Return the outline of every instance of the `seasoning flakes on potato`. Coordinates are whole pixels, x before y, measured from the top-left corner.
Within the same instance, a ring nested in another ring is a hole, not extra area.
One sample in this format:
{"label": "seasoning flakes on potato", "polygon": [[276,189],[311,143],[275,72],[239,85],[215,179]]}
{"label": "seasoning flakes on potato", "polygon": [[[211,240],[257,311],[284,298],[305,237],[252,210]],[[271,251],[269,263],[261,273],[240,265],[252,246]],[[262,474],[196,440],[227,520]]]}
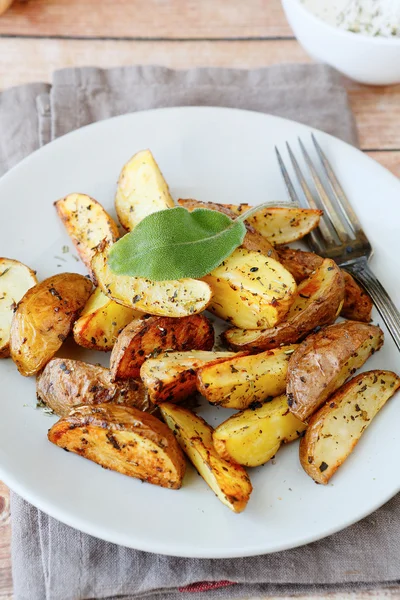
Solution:
{"label": "seasoning flakes on potato", "polygon": [[199,473],[221,501],[234,512],[238,513],[243,511],[247,504],[253,489],[248,475],[243,467],[233,462],[223,459],[215,450],[212,437],[213,429],[200,417],[187,409],[166,402],[160,409],[167,424],[174,433],[179,443]]}
{"label": "seasoning flakes on potato", "polygon": [[35,272],[22,263],[16,260],[2,257],[0,260],[0,358],[6,358],[10,356],[10,337],[11,325],[14,313],[18,303],[24,295],[29,289],[37,284],[37,280]]}
{"label": "seasoning flakes on potato", "polygon": [[300,461],[304,470],[318,483],[327,484],[336,471],[353,451],[361,436],[379,411],[400,387],[400,379],[395,373],[388,371],[375,370],[360,374],[343,386],[311,417],[305,435],[300,444]]}
{"label": "seasoning flakes on potato", "polygon": [[126,326],[120,334],[113,349],[110,360],[110,368],[113,380],[124,379],[130,377],[139,378],[140,369],[145,360],[151,356],[155,356],[161,352],[169,350],[175,351],[196,350],[211,350],[214,344],[214,330],[210,321],[203,315],[194,315],[181,318],[159,317],[154,316],[140,319],[136,319]]}
{"label": "seasoning flakes on potato", "polygon": [[48,436],[49,441],[62,448],[93,461],[105,468],[157,485],[172,489],[180,489],[185,471],[185,459],[175,437],[167,426],[154,416],[132,407],[125,407],[108,403],[95,406],[83,406],[75,410],[69,415],[60,419],[49,431]]}

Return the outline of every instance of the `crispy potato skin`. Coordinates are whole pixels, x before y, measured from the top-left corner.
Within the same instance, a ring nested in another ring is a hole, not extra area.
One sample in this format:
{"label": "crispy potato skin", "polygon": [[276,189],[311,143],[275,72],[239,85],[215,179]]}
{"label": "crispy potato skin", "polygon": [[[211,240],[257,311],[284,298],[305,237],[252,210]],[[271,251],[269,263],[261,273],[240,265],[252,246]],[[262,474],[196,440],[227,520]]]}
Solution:
{"label": "crispy potato skin", "polygon": [[279,347],[284,344],[289,344],[299,342],[315,328],[332,323],[336,320],[343,303],[344,291],[344,279],[341,271],[333,260],[325,259],[309,278],[303,280],[299,285],[294,300],[284,321],[272,328],[256,331],[236,329],[229,329],[224,334],[224,339],[229,346],[236,350],[246,350],[257,352]]}
{"label": "crispy potato skin", "polygon": [[[373,306],[372,300],[364,290],[347,271],[342,270],[345,286],[344,302],[341,312],[341,316],[347,319],[369,323],[371,320],[371,314]],[[278,259],[293,276],[297,283],[299,283],[312,274],[322,263],[324,259],[314,253],[288,248],[277,248]]]}
{"label": "crispy potato skin", "polygon": [[17,304],[28,290],[37,284],[36,273],[26,265],[16,260],[3,257],[0,257],[0,359],[10,357],[10,337],[11,325],[15,309]]}
{"label": "crispy potato skin", "polygon": [[112,218],[98,202],[85,194],[73,193],[59,200],[54,203],[58,214],[64,225],[80,257],[92,276],[91,265],[91,261],[95,253],[95,250],[99,243],[105,240],[109,243],[114,243],[119,237],[119,233],[118,226]]}
{"label": "crispy potato skin", "polygon": [[226,460],[219,456],[214,447],[212,438],[213,430],[201,417],[184,408],[173,404],[166,403],[161,406],[163,418],[174,433],[178,442],[189,458],[199,473],[221,501],[233,511],[237,513],[242,512],[247,504],[252,490],[252,486],[249,477],[243,467],[233,462]]}
{"label": "crispy potato skin", "polygon": [[232,460],[244,466],[255,467],[264,464],[274,456],[283,443],[288,443],[298,438],[307,426],[299,420],[289,411],[287,396],[283,394],[268,402],[260,403],[256,402],[252,408],[235,414],[217,427],[213,434],[214,447],[221,456],[227,460]]}
{"label": "crispy potato skin", "polygon": [[111,354],[110,363],[111,374],[114,381],[131,377],[138,378],[140,374],[140,369],[145,360],[150,356],[166,350],[211,350],[214,344],[214,330],[210,321],[203,315],[195,315],[181,318],[157,317],[151,317],[134,320],[123,329],[119,336]]}
{"label": "crispy potato skin", "polygon": [[149,358],[143,364],[140,370],[140,376],[148,391],[149,398],[153,403],[158,404],[165,402],[169,402],[176,403],[186,399],[196,392],[196,376],[197,370],[206,364],[209,365],[220,363],[233,357],[241,356],[245,353],[238,354],[226,352],[198,351],[195,350],[186,352],[168,352],[162,353],[155,358]]}
{"label": "crispy potato skin", "polygon": [[394,372],[376,370],[359,374],[339,389],[311,418],[304,437],[300,443],[300,462],[306,473],[318,483],[327,484],[332,476],[351,453],[358,442],[362,434],[385,403],[400,388],[400,379]]}
{"label": "crispy potato skin", "polygon": [[180,489],[185,470],[185,460],[181,450],[172,433],[167,426],[152,415],[131,407],[124,407],[109,403],[95,406],[83,406],[72,412],[69,416],[62,418],[49,430],[48,437],[49,441],[67,450],[100,464],[104,468],[110,469],[140,480],[171,489]]}
{"label": "crispy potato skin", "polygon": [[25,376],[35,375],[53,357],[71,331],[74,322],[86,303],[92,288],[92,282],[81,275],[74,273],[61,273],[45,280],[28,290],[18,305],[12,322],[10,342],[11,356],[21,374]]}
{"label": "crispy potato skin", "polygon": [[152,412],[154,408],[152,403],[148,401],[146,391],[141,381],[130,379],[120,382],[112,383],[109,369],[96,365],[89,364],[78,360],[55,358],[49,362],[38,376],[36,383],[37,398],[43,402],[59,416],[67,416],[76,406],[104,404],[110,402],[120,405],[135,407],[143,411]]}
{"label": "crispy potato skin", "polygon": [[281,394],[286,390],[286,379],[289,360],[297,345],[291,345],[258,354],[231,358],[225,361],[201,367],[197,372],[197,389],[205,397],[208,402],[227,408],[242,410],[253,404]]}
{"label": "crispy potato skin", "polygon": [[113,301],[103,294],[98,287],[93,292],[85,306],[78,320],[74,323],[73,332],[74,339],[77,344],[86,348],[99,351],[111,351],[121,331],[135,318],[140,318],[144,314],[129,308],[121,305]]}
{"label": "crispy potato skin", "polygon": [[[247,232],[242,244],[242,247],[249,251],[254,251],[259,252],[266,256],[279,261],[278,254],[270,242],[263,236],[259,233],[248,223],[245,223]],[[178,204],[190,211],[190,212],[196,208],[206,208],[210,210],[214,210],[222,213],[233,219],[237,216],[232,210],[224,205],[210,202],[204,202],[192,199],[179,199]]]}
{"label": "crispy potato skin", "polygon": [[307,420],[357,369],[363,365],[370,355],[379,350],[383,343],[383,333],[381,329],[374,325],[351,321],[347,321],[329,326],[315,334],[310,335],[299,346],[292,355],[289,362],[287,382],[287,392],[291,412],[298,418],[303,421]]}

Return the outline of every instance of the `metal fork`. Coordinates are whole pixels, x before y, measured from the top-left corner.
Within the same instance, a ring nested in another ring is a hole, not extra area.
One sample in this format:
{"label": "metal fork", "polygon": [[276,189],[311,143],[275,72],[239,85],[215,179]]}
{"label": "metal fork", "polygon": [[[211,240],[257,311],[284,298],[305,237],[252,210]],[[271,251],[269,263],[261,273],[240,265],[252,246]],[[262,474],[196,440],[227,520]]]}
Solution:
{"label": "metal fork", "polygon": [[279,164],[288,193],[293,203],[302,206],[324,210],[324,214],[321,218],[318,229],[309,234],[308,241],[312,249],[319,255],[334,259],[338,265],[350,273],[368,292],[387,327],[399,351],[400,351],[400,313],[379,281],[370,268],[368,262],[373,253],[372,247],[362,228],[360,223],[345,194],[332,168],[314,135],[312,135],[312,140],[322,165],[323,170],[329,183],[329,187],[324,185],[302,141],[299,139],[300,148],[314,183],[317,194],[313,195],[308,184],[288,143],[286,144],[295,173],[304,195],[304,199],[300,198],[293,185],[278,148],[275,148]]}

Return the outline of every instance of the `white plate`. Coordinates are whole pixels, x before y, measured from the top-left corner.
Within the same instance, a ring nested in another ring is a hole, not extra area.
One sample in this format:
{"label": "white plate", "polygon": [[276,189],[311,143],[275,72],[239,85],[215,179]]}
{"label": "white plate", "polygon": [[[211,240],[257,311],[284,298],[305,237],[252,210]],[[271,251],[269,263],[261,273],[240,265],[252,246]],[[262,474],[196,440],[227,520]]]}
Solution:
{"label": "white plate", "polygon": [[[35,409],[35,381],[20,377],[10,359],[0,361],[0,478],[23,497],[53,517],[99,538],[139,549],[178,556],[218,558],[255,555],[295,547],[334,533],[372,512],[400,490],[400,477],[392,459],[400,455],[400,410],[399,397],[391,398],[329,486],[317,486],[300,468],[297,442],[280,450],[275,461],[251,471],[254,491],[245,513],[234,515],[216,499],[200,477],[190,468],[180,491],[165,490],[106,470],[75,455],[64,452],[47,441],[46,433],[55,419]],[[174,108],[132,114],[104,121],[64,136],[30,156],[0,180],[0,254],[24,261],[37,270],[40,279],[63,270],[83,270],[70,254],[62,254],[62,246],[70,243],[51,203],[73,190],[90,194],[112,211],[116,181],[121,167],[134,152],[147,147],[151,148],[169,184],[174,197],[193,197],[207,201],[236,203],[257,203],[286,197],[274,154],[274,143],[282,146],[287,139],[295,144],[298,134],[308,141],[311,130],[300,124],[261,114],[235,110],[208,108]],[[337,172],[376,250],[372,265],[396,303],[400,305],[398,258],[400,254],[400,182],[392,175],[353,147],[318,131],[318,138]],[[400,358],[388,333],[384,348],[368,362],[367,368],[382,368],[400,371]],[[63,351],[65,355],[83,356],[94,362],[107,359],[107,355],[76,351],[71,343]],[[213,426],[229,414],[225,409],[205,409],[203,413]]]}

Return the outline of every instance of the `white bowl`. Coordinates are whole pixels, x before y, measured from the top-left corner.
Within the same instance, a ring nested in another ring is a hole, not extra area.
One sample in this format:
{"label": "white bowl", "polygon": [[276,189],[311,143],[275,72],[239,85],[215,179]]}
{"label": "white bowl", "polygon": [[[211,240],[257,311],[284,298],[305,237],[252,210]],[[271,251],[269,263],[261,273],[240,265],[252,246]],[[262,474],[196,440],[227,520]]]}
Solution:
{"label": "white bowl", "polygon": [[301,4],[299,0],[282,0],[283,7],[289,22],[298,40],[311,57],[334,67],[339,71],[352,79],[361,83],[375,85],[384,85],[400,83],[400,38],[371,37],[361,34],[349,32],[335,27],[318,18]]}

